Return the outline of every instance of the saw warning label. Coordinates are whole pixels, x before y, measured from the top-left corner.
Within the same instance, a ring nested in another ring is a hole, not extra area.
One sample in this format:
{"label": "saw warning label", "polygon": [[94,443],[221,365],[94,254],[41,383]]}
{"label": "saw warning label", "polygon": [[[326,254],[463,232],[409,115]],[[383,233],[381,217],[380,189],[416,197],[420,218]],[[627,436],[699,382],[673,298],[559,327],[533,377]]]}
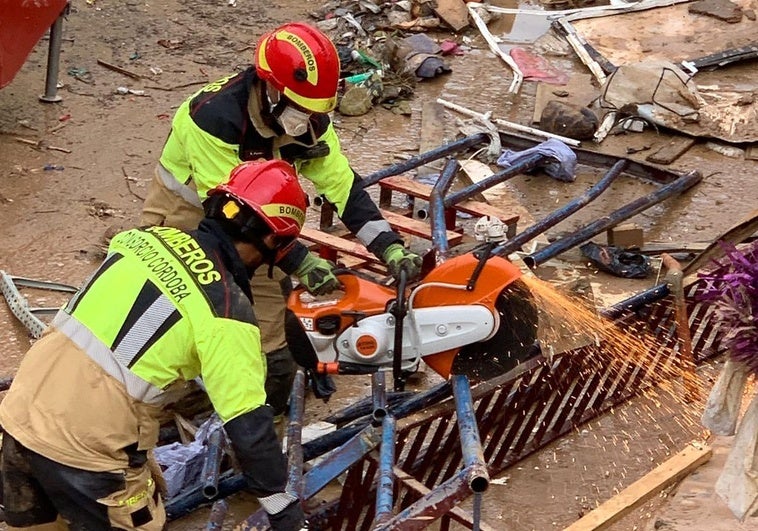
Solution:
{"label": "saw warning label", "polygon": [[358,353],[364,356],[371,356],[375,354],[377,350],[377,342],[376,338],[371,335],[361,335],[357,340],[355,344]]}

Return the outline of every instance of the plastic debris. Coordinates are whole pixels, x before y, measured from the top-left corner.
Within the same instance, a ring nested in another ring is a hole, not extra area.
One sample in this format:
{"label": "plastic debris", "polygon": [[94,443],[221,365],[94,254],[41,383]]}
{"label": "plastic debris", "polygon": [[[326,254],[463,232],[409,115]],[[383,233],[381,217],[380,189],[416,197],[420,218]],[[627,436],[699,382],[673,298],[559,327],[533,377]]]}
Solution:
{"label": "plastic debris", "polygon": [[637,252],[627,250],[617,247],[600,245],[593,242],[589,242],[579,247],[582,253],[586,257],[597,267],[601,270],[623,278],[646,278],[651,274],[652,270],[649,259],[647,256]]}

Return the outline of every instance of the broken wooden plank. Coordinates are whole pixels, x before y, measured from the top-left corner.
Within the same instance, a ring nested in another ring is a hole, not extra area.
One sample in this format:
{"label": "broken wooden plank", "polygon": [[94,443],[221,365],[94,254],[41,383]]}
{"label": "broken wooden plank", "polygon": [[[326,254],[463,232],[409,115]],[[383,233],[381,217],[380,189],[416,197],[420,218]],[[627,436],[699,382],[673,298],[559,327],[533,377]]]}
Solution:
{"label": "broken wooden plank", "polygon": [[564,531],[596,531],[606,528],[643,503],[670,485],[678,481],[709,460],[712,454],[712,449],[705,445],[697,445],[692,443],[683,450],[625,489],[620,493],[584,516],[579,520],[564,529]]}
{"label": "broken wooden plank", "polygon": [[468,10],[463,0],[436,0],[437,7],[433,9],[440,18],[455,31],[458,32],[465,28],[469,25],[468,18]]}
{"label": "broken wooden plank", "polygon": [[671,139],[670,141],[655,152],[647,156],[645,160],[654,164],[667,165],[673,162],[688,150],[697,141],[694,138],[681,136],[678,136]]}
{"label": "broken wooden plank", "polygon": [[[419,154],[433,150],[441,144],[447,141],[446,136],[446,129],[445,125],[447,117],[444,107],[435,101],[425,101],[422,107],[419,146]],[[416,170],[417,178],[421,178],[440,173],[442,165],[445,162],[437,160],[421,166]],[[428,211],[428,202],[421,200],[413,200],[413,218],[419,218],[419,210]]]}

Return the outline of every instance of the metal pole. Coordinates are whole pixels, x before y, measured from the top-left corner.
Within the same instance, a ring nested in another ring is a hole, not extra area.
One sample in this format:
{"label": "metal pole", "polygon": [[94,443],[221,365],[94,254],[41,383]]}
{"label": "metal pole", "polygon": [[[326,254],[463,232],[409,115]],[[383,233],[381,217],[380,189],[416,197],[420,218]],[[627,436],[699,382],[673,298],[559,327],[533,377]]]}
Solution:
{"label": "metal pole", "polygon": [[[349,425],[329,433],[302,445],[303,461],[306,462],[321,456],[335,449],[353,438],[370,424],[369,419],[363,419],[355,424]],[[393,416],[398,419],[403,418],[420,411],[449,397],[452,391],[448,381],[439,384],[422,393],[416,395],[392,408]],[[208,501],[202,493],[202,485],[169,499],[166,503],[166,511],[170,521],[186,515]],[[218,497],[225,497],[240,491],[248,486],[243,474],[230,470],[223,473],[218,484]],[[363,438],[371,438],[375,436],[373,431],[369,431]],[[334,453],[340,454],[340,449]],[[300,499],[308,499],[301,496]]]}
{"label": "metal pole", "polygon": [[377,490],[374,521],[376,525],[384,523],[390,520],[393,514],[393,499],[394,477],[393,468],[395,464],[396,428],[396,422],[394,416],[388,415],[382,420],[382,439],[380,449],[379,464],[377,482]]}
{"label": "metal pole", "polygon": [[670,294],[670,289],[667,283],[662,283],[617,303],[610,307],[599,312],[602,317],[612,320],[616,319],[627,313],[635,311],[642,307],[662,299]]}
{"label": "metal pole", "polygon": [[458,170],[459,165],[456,159],[449,159],[445,165],[441,173],[430,194],[429,200],[431,231],[435,249],[438,256],[445,256],[449,249],[447,237],[447,227],[445,221],[445,202],[444,198]]}
{"label": "metal pole", "polygon": [[524,262],[529,268],[534,268],[549,259],[589,239],[607,229],[637,214],[677,193],[682,193],[696,184],[702,179],[702,175],[697,171],[691,171],[669,184],[661,187],[656,191],[640,198],[593,222],[531,255],[524,257]]}
{"label": "metal pole", "polygon": [[418,167],[443,157],[449,154],[467,149],[489,140],[488,134],[483,133],[477,133],[444,145],[424,153],[414,156],[403,162],[389,166],[370,174],[363,179],[363,186],[366,187],[374,184],[384,178],[397,175]]}
{"label": "metal pole", "polygon": [[605,175],[601,180],[583,194],[562,207],[554,211],[519,234],[496,247],[492,250],[492,254],[506,256],[513,252],[518,250],[526,243],[555,225],[588,204],[600,195],[624,170],[628,161],[622,159],[615,164]]}
{"label": "metal pole", "polygon": [[372,418],[372,422],[375,426],[381,424],[388,413],[387,408],[387,398],[385,376],[384,370],[372,374],[372,401],[373,405]]}
{"label": "metal pole", "polygon": [[472,492],[484,492],[489,487],[489,477],[481,445],[473,403],[469,380],[465,375],[452,375],[451,380],[456,407],[457,420],[460,438],[464,468],[470,470],[469,479],[469,487]]}
{"label": "metal pole", "polygon": [[480,181],[447,196],[444,202],[444,207],[449,207],[459,203],[470,198],[474,195],[495,185],[521,174],[526,173],[539,166],[549,158],[542,154],[538,153],[532,153],[508,167]]}
{"label": "metal pole", "polygon": [[286,490],[302,499],[302,483],[303,465],[302,430],[304,414],[305,371],[300,367],[296,372],[290,397],[290,403],[289,422],[287,428],[288,480]]}
{"label": "metal pole", "polygon": [[208,438],[207,449],[201,475],[203,483],[203,495],[208,499],[212,499],[216,497],[218,493],[218,484],[219,480],[221,463],[223,455],[223,450],[224,436],[221,428],[213,431]]}
{"label": "metal pole", "polygon": [[393,355],[393,367],[392,371],[395,391],[403,391],[405,386],[405,377],[402,370],[402,352],[404,320],[407,313],[405,294],[408,276],[405,269],[401,268],[398,281],[396,302],[390,312],[395,320]]}
{"label": "metal pole", "polygon": [[50,28],[49,45],[47,64],[45,88],[45,93],[39,97],[40,102],[53,103],[62,101],[62,99],[57,93],[57,86],[59,70],[59,63],[62,38],[64,16],[69,8],[68,3]]}

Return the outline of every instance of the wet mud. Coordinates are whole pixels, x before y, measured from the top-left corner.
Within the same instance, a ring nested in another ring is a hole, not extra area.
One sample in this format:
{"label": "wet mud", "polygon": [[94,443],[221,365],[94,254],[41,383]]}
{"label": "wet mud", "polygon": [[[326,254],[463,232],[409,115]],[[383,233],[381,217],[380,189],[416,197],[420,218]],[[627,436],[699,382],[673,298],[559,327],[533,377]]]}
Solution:
{"label": "wet mud", "polygon": [[[287,0],[267,4],[264,11],[258,3],[238,1],[236,7],[199,0],[152,2],[99,0],[75,3],[65,26],[60,81],[61,104],[39,104],[37,97],[43,90],[47,43],[40,43],[14,81],[0,92],[0,269],[13,275],[80,285],[102,259],[105,235],[135,223],[174,110],[193,90],[250,62],[250,43],[263,31],[286,21],[307,19],[309,4]],[[489,488],[483,518],[497,528],[520,531],[560,529],[640,477],[699,434],[696,426],[680,420],[698,414],[679,405],[673,414],[656,399],[642,398],[556,442],[503,474],[509,478]],[[361,117],[334,116],[344,150],[358,172],[365,175],[419,152],[422,104],[439,97],[514,122],[530,125],[538,84],[526,81],[517,95],[508,93],[511,74],[473,29],[463,56],[448,58],[453,73],[417,84],[410,117],[398,115],[380,107]],[[758,205],[756,162],[729,158],[709,150],[701,141],[671,166],[676,172],[700,169],[705,179],[691,191],[656,206],[630,220],[644,228],[646,242],[708,242]],[[506,207],[516,198],[536,220],[584,192],[602,176],[604,169],[580,166],[575,183],[558,182],[542,174],[518,176],[501,187],[502,202],[492,201]],[[625,175],[593,203],[546,233],[551,239],[567,233],[655,188],[656,184]],[[0,304],[0,376],[12,376],[31,340],[25,328]],[[588,148],[640,160],[671,137],[663,131],[611,136],[601,145]],[[317,420],[370,394],[368,377],[337,378],[339,392],[327,405],[309,395],[306,406],[309,420]],[[656,279],[622,281],[585,267],[577,251],[564,257],[609,300],[650,287]],[[504,17],[492,27],[521,46],[533,44],[544,21],[513,22]],[[658,501],[652,501],[609,528],[618,531],[632,531],[650,519]],[[226,530],[256,509],[251,496],[233,495]],[[586,76],[585,68],[571,53],[547,56],[553,66],[573,76]],[[38,290],[24,290],[33,306],[58,307],[66,296]],[[209,511],[207,507],[171,525],[173,529],[204,530]],[[462,116],[448,111],[439,145],[456,137]],[[139,82],[97,65],[97,58],[147,76]],[[412,380],[408,389],[419,390],[439,380],[430,372]],[[589,99],[597,88],[589,81],[567,99]],[[34,147],[17,138],[40,140],[71,152]],[[146,91],[147,96],[115,94],[119,86]],[[703,78],[705,83],[721,79],[716,71]],[[740,79],[742,66],[728,75]],[[545,276],[556,273],[546,266]]]}

